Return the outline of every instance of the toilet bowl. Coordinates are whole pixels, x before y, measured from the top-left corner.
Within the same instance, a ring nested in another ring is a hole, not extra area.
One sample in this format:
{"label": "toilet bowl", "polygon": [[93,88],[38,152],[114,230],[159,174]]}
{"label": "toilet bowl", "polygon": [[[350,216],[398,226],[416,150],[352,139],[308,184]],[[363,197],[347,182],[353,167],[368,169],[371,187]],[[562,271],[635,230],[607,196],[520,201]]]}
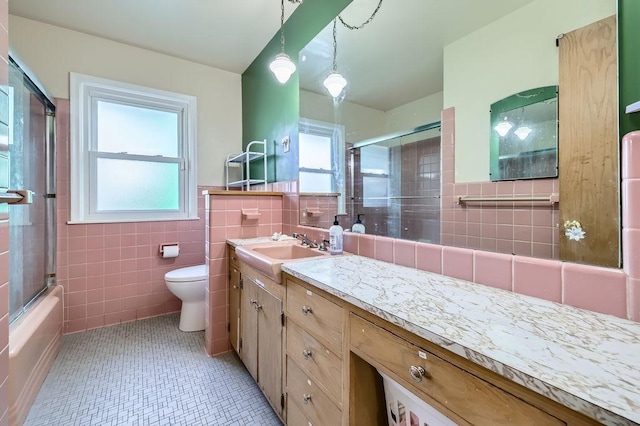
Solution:
{"label": "toilet bowl", "polygon": [[182,306],[180,318],[179,329],[186,332],[205,330],[205,308],[206,286],[208,278],[205,264],[173,270],[165,274],[165,281],[168,289],[177,297],[182,300]]}

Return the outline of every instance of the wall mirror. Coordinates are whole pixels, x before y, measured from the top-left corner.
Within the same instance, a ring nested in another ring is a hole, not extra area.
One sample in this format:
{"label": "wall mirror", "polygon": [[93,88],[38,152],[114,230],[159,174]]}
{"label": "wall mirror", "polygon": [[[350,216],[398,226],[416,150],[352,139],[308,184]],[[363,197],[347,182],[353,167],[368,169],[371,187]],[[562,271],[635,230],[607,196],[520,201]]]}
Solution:
{"label": "wall mirror", "polygon": [[[440,121],[442,109],[455,108],[455,145],[453,151],[455,171],[441,171],[440,228],[440,244],[540,257],[560,258],[558,247],[562,232],[557,205],[549,207],[529,203],[494,206],[493,221],[487,232],[493,233],[493,242],[484,246],[479,237],[485,230],[484,218],[488,210],[483,206],[457,204],[458,195],[471,195],[489,187],[495,197],[513,182],[492,182],[491,149],[491,105],[514,94],[535,88],[559,86],[559,55],[556,37],[616,14],[616,0],[581,1],[577,0],[489,0],[480,4],[472,0],[458,0],[444,3],[436,0],[398,0],[393,2],[384,1],[374,19],[361,30],[349,30],[338,21],[336,30],[337,69],[347,80],[347,86],[337,99],[333,99],[321,83],[331,71],[333,55],[333,23],[328,24],[300,53],[298,64],[300,87],[300,118],[330,126],[341,125],[343,140],[332,144],[339,150],[344,143],[344,163],[336,164],[332,171],[337,187],[333,190],[345,195],[343,208],[342,225],[348,230],[354,222],[358,211],[375,207],[359,205],[353,191],[358,183],[356,152],[363,142],[389,139],[389,135],[410,133],[421,126]],[[418,232],[397,233],[403,224],[382,226],[384,213],[393,216],[398,200],[389,199],[384,207],[373,213],[366,211],[363,220],[368,233],[435,242],[433,238],[412,238]],[[340,15],[349,25],[359,25],[366,21],[379,4],[379,0],[354,0]],[[534,187],[543,186],[548,193],[558,193],[558,178],[549,177],[527,182],[537,182]],[[545,223],[544,247],[541,251],[535,228],[543,215]],[[309,221],[301,213],[300,224],[325,227],[323,220]],[[509,191],[512,196],[523,187],[530,191],[533,184],[514,185]],[[378,186],[378,196],[391,195],[387,187]],[[506,210],[511,212],[509,225],[501,228]],[[423,215],[413,214],[425,218],[433,217],[426,208]],[[552,99],[545,104],[555,110]],[[412,205],[408,210],[416,210],[422,207]]]}
{"label": "wall mirror", "polygon": [[557,86],[549,86],[524,91],[510,96],[491,105],[491,128],[490,175],[492,181],[522,179],[557,177],[558,173],[557,162],[557,136],[558,132],[557,117]]}

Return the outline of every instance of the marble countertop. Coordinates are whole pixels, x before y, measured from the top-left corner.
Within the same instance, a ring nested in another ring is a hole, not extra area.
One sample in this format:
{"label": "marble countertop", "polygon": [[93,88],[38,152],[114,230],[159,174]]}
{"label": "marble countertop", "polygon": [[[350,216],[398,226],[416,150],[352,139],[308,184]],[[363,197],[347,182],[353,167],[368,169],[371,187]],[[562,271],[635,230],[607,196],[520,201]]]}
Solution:
{"label": "marble countertop", "polygon": [[606,424],[640,424],[640,324],[626,320],[435,274],[353,255],[283,264],[282,270],[348,302],[403,328],[564,405]]}

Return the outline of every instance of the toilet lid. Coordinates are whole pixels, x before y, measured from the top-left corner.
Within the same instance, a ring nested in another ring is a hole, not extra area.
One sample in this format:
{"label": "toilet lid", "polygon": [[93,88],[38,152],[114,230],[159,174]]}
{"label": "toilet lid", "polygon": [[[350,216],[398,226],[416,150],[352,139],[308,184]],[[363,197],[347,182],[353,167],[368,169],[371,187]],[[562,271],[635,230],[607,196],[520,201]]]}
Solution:
{"label": "toilet lid", "polygon": [[165,280],[170,281],[176,282],[195,281],[207,279],[206,269],[206,265],[199,265],[177,269],[169,272],[165,274]]}

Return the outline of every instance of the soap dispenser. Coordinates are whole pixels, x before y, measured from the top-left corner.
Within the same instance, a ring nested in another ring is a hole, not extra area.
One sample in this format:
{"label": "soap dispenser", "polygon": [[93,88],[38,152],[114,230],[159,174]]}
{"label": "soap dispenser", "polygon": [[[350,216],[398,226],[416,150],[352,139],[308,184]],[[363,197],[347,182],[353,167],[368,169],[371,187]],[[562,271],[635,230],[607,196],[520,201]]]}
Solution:
{"label": "soap dispenser", "polygon": [[331,255],[338,254],[342,254],[343,250],[343,229],[340,225],[335,215],[333,225],[329,229],[329,251]]}
{"label": "soap dispenser", "polygon": [[355,223],[352,227],[352,232],[356,233],[365,234],[365,228],[364,224],[362,224],[360,217],[363,214],[358,214],[357,217],[357,219]]}

